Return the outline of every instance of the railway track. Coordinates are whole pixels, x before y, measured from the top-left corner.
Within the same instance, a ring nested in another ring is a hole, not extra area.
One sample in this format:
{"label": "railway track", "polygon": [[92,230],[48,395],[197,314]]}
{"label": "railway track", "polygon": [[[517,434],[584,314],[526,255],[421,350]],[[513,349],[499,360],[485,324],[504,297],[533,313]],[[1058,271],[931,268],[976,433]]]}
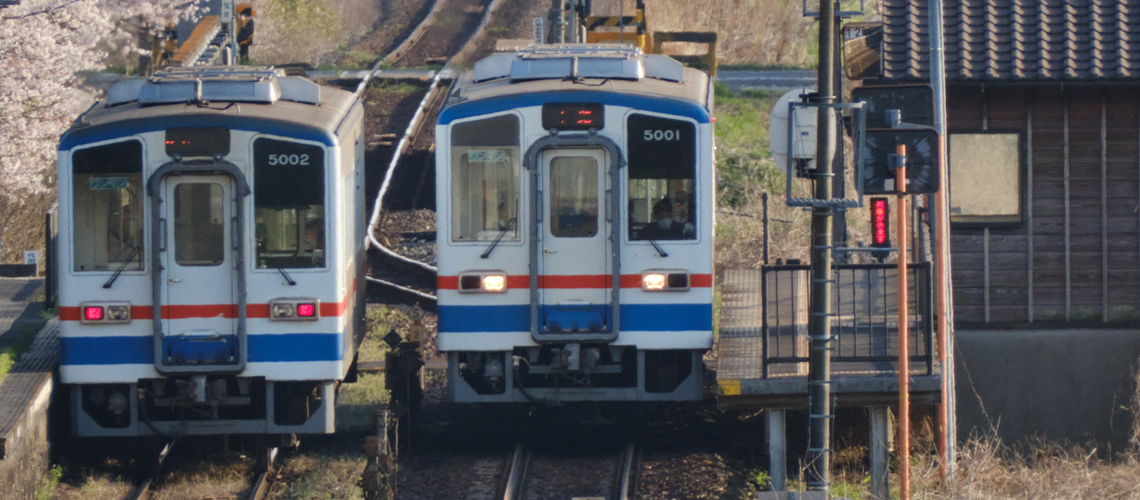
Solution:
{"label": "railway track", "polygon": [[636,488],[637,472],[639,468],[639,452],[632,442],[619,451],[567,454],[554,451],[537,451],[520,444],[509,460],[501,498],[505,500],[538,500],[567,498],[585,500],[628,500]]}
{"label": "railway track", "polygon": [[[255,468],[256,472],[249,484],[248,493],[244,498],[251,500],[264,500],[267,496],[273,485],[279,448],[274,447],[259,450],[259,455],[256,459],[257,463]],[[164,486],[161,478],[170,473],[163,467],[171,451],[174,443],[170,441],[159,454],[156,461],[155,473],[141,482],[132,499],[137,500],[150,500],[158,497]]]}
{"label": "railway track", "polygon": [[[386,236],[384,224],[388,203],[404,210],[434,206],[434,143],[432,126],[442,104],[445,91],[452,77],[451,62],[457,54],[469,54],[483,36],[492,15],[504,0],[438,0],[421,27],[393,52],[377,63],[375,70],[383,64],[401,67],[416,66],[428,61],[443,61],[443,68],[432,73],[425,89],[414,95],[420,101],[390,150],[369,150],[370,154],[387,160],[383,177],[373,201],[368,233],[369,257],[372,271],[368,279],[371,297],[380,301],[419,305],[429,311],[435,311],[435,282],[434,251],[425,261],[405,256],[398,248],[403,241]],[[359,95],[367,99],[368,85],[363,81],[358,88]],[[373,71],[369,78],[384,78],[386,73]],[[387,130],[400,127],[398,123],[387,123]],[[393,186],[414,187],[393,190]]]}

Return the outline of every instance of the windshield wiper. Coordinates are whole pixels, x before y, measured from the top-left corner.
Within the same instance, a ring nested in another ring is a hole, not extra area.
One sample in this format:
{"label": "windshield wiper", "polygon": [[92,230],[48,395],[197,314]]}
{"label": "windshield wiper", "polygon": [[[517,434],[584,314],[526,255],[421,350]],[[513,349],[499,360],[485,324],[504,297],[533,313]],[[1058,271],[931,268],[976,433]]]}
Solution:
{"label": "windshield wiper", "polygon": [[668,255],[658,244],[654,239],[646,239],[656,250],[660,255],[662,257],[668,257]]}
{"label": "windshield wiper", "polygon": [[296,283],[285,271],[283,267],[275,267],[286,280],[289,285],[292,286],[296,285]]}
{"label": "windshield wiper", "polygon": [[104,289],[108,289],[112,287],[113,284],[124,270],[126,266],[132,262],[134,257],[139,251],[141,247],[140,245],[135,245],[131,250],[126,259],[118,268],[110,278],[103,286]]}
{"label": "windshield wiper", "polygon": [[480,257],[484,259],[488,258],[493,250],[505,235],[515,224],[517,220],[517,217],[512,217],[503,228],[502,228],[497,236],[486,250]]}

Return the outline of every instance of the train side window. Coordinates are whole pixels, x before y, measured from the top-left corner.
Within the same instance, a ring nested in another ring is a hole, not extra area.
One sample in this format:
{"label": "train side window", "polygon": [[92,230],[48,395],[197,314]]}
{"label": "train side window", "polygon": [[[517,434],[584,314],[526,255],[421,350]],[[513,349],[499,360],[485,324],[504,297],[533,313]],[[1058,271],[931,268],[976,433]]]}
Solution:
{"label": "train side window", "polygon": [[142,247],[143,225],[142,147],[140,142],[133,140],[74,151],[72,156],[74,271],[88,271],[143,270],[143,251]]}
{"label": "train side window", "polygon": [[503,115],[496,117],[453,125],[451,132],[452,168],[452,240],[457,241],[491,241],[502,235],[501,241],[518,241],[520,237],[518,220],[520,155],[518,118],[514,115]]}
{"label": "train side window", "polygon": [[254,140],[254,193],[257,259],[257,268],[325,268],[326,229],[325,218],[325,170],[324,151],[320,146],[266,138]]}
{"label": "train side window", "polygon": [[628,195],[627,204],[630,240],[687,240],[696,238],[695,186],[696,142],[695,126],[691,122],[633,113],[628,119],[627,153],[628,157]]}

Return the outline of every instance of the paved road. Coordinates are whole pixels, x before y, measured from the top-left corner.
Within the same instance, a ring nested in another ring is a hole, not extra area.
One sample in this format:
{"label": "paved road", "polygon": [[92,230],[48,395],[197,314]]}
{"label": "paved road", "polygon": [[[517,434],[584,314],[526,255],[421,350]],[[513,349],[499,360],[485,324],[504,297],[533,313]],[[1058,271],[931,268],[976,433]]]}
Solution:
{"label": "paved road", "polygon": [[718,75],[715,80],[723,82],[736,92],[748,89],[775,90],[785,90],[800,87],[815,87],[817,72],[814,70],[763,70],[755,71],[733,70],[731,71],[718,71]]}

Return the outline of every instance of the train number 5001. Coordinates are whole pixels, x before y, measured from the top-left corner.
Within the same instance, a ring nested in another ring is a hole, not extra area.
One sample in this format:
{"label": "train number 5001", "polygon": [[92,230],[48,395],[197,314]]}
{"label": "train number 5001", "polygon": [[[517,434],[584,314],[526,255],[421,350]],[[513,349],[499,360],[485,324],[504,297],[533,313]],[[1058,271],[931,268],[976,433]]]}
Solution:
{"label": "train number 5001", "polygon": [[648,141],[669,141],[680,140],[681,135],[679,130],[645,130],[643,134],[643,140]]}

